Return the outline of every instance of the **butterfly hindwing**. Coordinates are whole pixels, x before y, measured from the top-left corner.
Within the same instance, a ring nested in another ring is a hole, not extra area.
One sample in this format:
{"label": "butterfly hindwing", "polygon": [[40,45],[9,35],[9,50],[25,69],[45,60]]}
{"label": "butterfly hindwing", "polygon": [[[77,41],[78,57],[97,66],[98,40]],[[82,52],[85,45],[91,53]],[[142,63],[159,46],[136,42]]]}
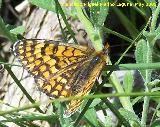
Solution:
{"label": "butterfly hindwing", "polygon": [[[91,90],[96,79],[99,75],[102,69],[105,64],[105,60],[104,62],[101,56],[97,54],[97,55],[92,58],[92,60],[87,63],[83,65],[82,69],[76,73],[76,72],[74,73],[73,80],[74,85],[72,85],[72,89],[71,92],[72,90],[71,96],[84,96],[88,94]],[[76,100],[71,100],[71,101],[68,106],[68,109],[65,111],[64,116],[67,117],[68,117],[74,113],[78,108],[81,105],[82,101],[83,100],[78,99]]]}

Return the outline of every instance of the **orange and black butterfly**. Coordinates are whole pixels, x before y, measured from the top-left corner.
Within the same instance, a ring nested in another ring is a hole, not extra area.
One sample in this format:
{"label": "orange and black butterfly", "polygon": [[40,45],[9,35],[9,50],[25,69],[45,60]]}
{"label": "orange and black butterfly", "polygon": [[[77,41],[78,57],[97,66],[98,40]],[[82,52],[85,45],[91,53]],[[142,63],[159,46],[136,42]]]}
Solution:
{"label": "orange and black butterfly", "polygon": [[[26,39],[19,41],[14,44],[13,49],[15,55],[19,60],[22,63],[23,67],[27,69],[30,74],[34,76],[36,82],[39,86],[39,88],[49,96],[58,98],[60,97],[79,96],[83,96],[88,94],[92,88],[96,79],[99,75],[103,67],[108,60],[107,56],[108,57],[107,53],[108,51],[108,47],[103,49],[103,50],[98,52],[91,48],[83,46],[72,44],[68,44],[56,41],[49,40],[31,39]],[[64,112],[65,117],[68,117],[74,113],[82,103],[82,100],[71,100],[66,111]]]}

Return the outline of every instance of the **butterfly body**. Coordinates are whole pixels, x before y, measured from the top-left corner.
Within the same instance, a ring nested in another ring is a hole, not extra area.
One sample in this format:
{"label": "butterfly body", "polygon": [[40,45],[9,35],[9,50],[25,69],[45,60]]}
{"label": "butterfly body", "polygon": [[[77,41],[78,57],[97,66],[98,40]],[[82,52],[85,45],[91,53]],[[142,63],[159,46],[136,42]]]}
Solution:
{"label": "butterfly body", "polygon": [[[19,60],[22,64],[24,68],[26,68],[30,74],[34,76],[36,82],[41,90],[49,96],[53,97],[57,97],[82,96],[87,95],[90,91],[96,79],[99,75],[103,67],[107,61],[106,54],[105,54],[108,49],[104,49],[103,51],[97,52],[93,49],[83,46],[72,44],[68,44],[49,40],[31,39],[26,39],[18,41],[14,44],[13,49],[15,55]],[[76,111],[81,104],[82,100],[73,100],[69,103],[67,111],[63,114],[68,117]]]}

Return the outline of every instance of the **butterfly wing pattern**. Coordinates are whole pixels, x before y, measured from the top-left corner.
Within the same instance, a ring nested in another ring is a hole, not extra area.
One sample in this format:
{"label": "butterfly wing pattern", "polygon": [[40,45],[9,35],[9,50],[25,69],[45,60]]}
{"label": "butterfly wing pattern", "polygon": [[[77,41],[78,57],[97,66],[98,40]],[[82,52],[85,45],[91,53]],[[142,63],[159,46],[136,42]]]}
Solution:
{"label": "butterfly wing pattern", "polygon": [[[100,73],[103,67],[106,63],[106,58],[103,51],[99,52],[87,47],[73,44],[69,44],[50,40],[32,39],[25,39],[19,41],[14,44],[13,48],[13,52],[25,69],[27,69],[30,74],[33,75],[36,82],[41,90],[49,96],[57,98],[61,97],[78,96],[82,96],[87,95],[90,91],[96,79]],[[63,116],[68,117],[74,113],[78,108],[82,102],[82,100],[71,100],[66,111]]]}

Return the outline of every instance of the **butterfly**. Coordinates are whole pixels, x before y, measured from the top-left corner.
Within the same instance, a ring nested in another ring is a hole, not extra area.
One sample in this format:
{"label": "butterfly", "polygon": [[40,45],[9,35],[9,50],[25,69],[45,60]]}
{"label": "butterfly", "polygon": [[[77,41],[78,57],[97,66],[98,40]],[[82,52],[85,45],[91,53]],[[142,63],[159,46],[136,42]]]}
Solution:
{"label": "butterfly", "polygon": [[[27,69],[30,74],[34,77],[35,81],[40,89],[50,97],[61,98],[73,96],[84,96],[88,94],[91,90],[94,84],[96,79],[100,74],[103,68],[108,60],[108,45],[101,51],[95,51],[95,49],[86,46],[82,46],[74,44],[64,43],[60,41],[47,40],[39,39],[25,39],[18,41],[14,44],[13,48],[13,52],[25,69]],[[64,113],[64,117],[68,117],[72,115],[81,106],[82,100],[79,99],[75,100],[71,100],[68,105],[67,109]]]}

